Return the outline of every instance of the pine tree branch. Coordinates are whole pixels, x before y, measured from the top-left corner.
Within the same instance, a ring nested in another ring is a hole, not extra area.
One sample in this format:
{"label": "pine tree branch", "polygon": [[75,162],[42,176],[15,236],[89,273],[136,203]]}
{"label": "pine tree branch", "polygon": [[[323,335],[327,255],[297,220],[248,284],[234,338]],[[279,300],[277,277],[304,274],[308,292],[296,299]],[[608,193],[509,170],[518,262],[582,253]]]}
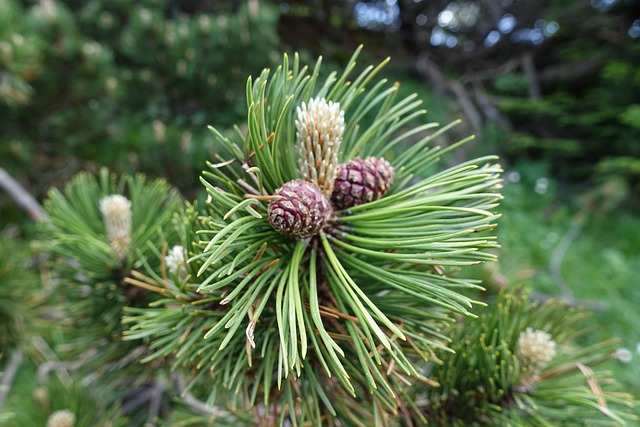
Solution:
{"label": "pine tree branch", "polygon": [[172,379],[174,383],[178,388],[179,394],[183,394],[182,401],[196,413],[202,415],[211,417],[224,416],[229,414],[228,412],[216,406],[211,406],[195,397],[194,395],[189,392],[183,392],[187,387],[185,379],[181,376],[176,374]]}
{"label": "pine tree branch", "polygon": [[47,216],[44,210],[34,197],[30,194],[0,166],[0,185],[14,202],[20,207],[27,212],[31,219],[35,221],[46,220]]}
{"label": "pine tree branch", "polygon": [[149,422],[153,422],[154,418],[158,415],[161,408],[161,403],[164,387],[161,383],[156,381],[156,382],[141,385],[127,392],[122,399],[121,412],[126,415],[131,414],[136,410],[147,405],[147,418]]}
{"label": "pine tree branch", "polygon": [[203,415],[212,417],[220,415],[224,411],[220,411],[219,407],[211,406],[202,401],[198,399],[191,393],[186,393],[182,399],[182,401],[186,404],[196,413]]}
{"label": "pine tree branch", "polygon": [[540,86],[538,73],[535,67],[535,61],[533,53],[530,51],[526,51],[521,58],[521,66],[523,70],[528,78],[530,83],[528,89],[528,94],[530,99],[539,99],[541,96],[541,90]]}
{"label": "pine tree branch", "polygon": [[569,307],[576,308],[583,308],[592,311],[603,311],[609,308],[608,304],[605,302],[594,300],[577,299],[571,296],[560,296],[540,293],[538,292],[531,292],[530,297],[532,300],[539,301],[544,303],[550,300],[557,300]]}

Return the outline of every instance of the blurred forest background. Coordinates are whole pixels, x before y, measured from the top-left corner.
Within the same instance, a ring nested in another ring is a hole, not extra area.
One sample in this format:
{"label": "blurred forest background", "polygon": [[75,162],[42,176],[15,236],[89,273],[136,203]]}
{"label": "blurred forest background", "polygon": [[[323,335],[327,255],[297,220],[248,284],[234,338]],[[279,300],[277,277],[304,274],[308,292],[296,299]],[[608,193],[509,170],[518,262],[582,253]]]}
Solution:
{"label": "blurred forest background", "polygon": [[[0,2],[0,166],[40,201],[51,187],[61,187],[79,170],[97,171],[103,165],[117,172],[138,172],[167,179],[189,198],[202,196],[199,173],[217,149],[206,125],[231,129],[234,123],[243,126],[245,78],[280,61],[282,53],[298,51],[307,65],[319,54],[327,64],[343,65],[360,43],[365,45],[361,64],[392,57],[385,77],[400,82],[403,94],[418,93],[434,122],[446,123],[461,117],[464,123],[456,128],[460,135],[475,134],[479,137],[451,162],[477,154],[498,153],[503,159],[505,185],[499,234],[502,246],[499,263],[476,271],[490,289],[526,284],[539,299],[554,295],[593,310],[592,321],[603,326],[598,336],[584,338],[594,342],[605,337],[621,340],[617,360],[611,367],[625,390],[640,396],[640,284],[637,277],[640,266],[640,0],[474,0],[266,1],[164,0],[4,0]],[[39,280],[27,247],[35,232],[30,219],[4,191],[0,191],[0,279],[9,283],[0,299],[11,311],[24,302],[14,290]]]}

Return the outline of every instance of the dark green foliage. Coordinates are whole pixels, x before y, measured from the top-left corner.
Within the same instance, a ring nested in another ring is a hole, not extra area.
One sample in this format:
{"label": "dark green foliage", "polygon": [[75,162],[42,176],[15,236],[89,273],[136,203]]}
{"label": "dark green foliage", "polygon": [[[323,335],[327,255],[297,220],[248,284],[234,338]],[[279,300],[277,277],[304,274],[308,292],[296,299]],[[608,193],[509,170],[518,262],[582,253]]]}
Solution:
{"label": "dark green foliage", "polygon": [[[531,158],[546,158],[552,162],[557,173],[573,179],[592,178],[595,171],[607,173],[609,168],[600,169],[597,163],[604,161],[610,164],[611,159],[640,156],[640,129],[632,125],[635,110],[629,104],[640,99],[640,84],[634,83],[635,79],[628,73],[611,75],[611,69],[616,64],[611,64],[603,69],[596,85],[589,85],[578,93],[565,91],[556,91],[538,99],[504,98],[500,103],[500,109],[508,115],[520,132],[509,136],[504,141],[504,152],[511,158],[517,158],[525,155]],[[633,184],[637,186],[637,176],[632,170],[619,169],[617,174],[624,174]]]}
{"label": "dark green foliage", "polygon": [[27,104],[34,93],[30,82],[35,76],[40,66],[41,54],[41,40],[36,36],[25,31],[25,22],[21,19],[24,13],[16,2],[9,0],[0,4],[0,111],[4,111],[7,106],[15,106]]}
{"label": "dark green foliage", "polygon": [[[8,160],[9,170],[23,182],[35,181],[46,182],[50,185],[63,182],[87,160],[108,159],[105,141],[109,141],[109,123],[118,100],[110,95],[107,82],[115,73],[112,53],[109,48],[94,41],[79,30],[75,17],[60,2],[43,2],[24,10],[21,21],[22,25],[12,37],[36,37],[40,61],[29,72],[32,95],[23,105],[14,105],[2,110],[0,118],[2,157]],[[66,172],[53,177],[49,176],[51,169],[60,170],[67,167]],[[44,192],[44,188],[33,188],[39,197]],[[8,4],[16,4],[15,0],[8,0]]]}
{"label": "dark green foliage", "polygon": [[[214,12],[207,10],[173,9],[167,2],[150,0],[133,4],[122,1],[43,1],[36,4],[8,0],[3,2],[0,35],[0,71],[2,75],[0,91],[0,155],[11,160],[10,172],[26,183],[51,182],[48,172],[55,169],[59,173],[54,178],[60,185],[78,170],[105,165],[116,171],[136,171],[167,178],[191,195],[195,191],[196,177],[206,159],[216,150],[212,138],[208,137],[205,126],[212,118],[226,126],[239,119],[243,106],[242,92],[246,73],[258,71],[275,59],[277,13],[270,7],[243,7],[234,12]],[[35,187],[31,191],[41,196],[46,189]]]}
{"label": "dark green foliage", "polygon": [[216,13],[206,10],[190,11],[172,7],[165,1],[147,0],[133,5],[125,1],[88,1],[77,10],[82,28],[99,42],[107,44],[113,49],[118,67],[118,81],[125,93],[119,106],[127,111],[137,111],[148,115],[145,119],[157,119],[194,127],[206,125],[212,117],[222,117],[224,126],[229,126],[240,117],[243,109],[242,83],[247,72],[256,72],[275,58],[271,56],[278,40],[274,31],[277,15],[273,9],[266,7],[242,7],[236,14]]}
{"label": "dark green foliage", "polygon": [[[608,11],[599,11],[584,4],[572,2],[559,3],[548,10],[549,16],[558,20],[561,31],[534,55],[535,82],[523,71],[512,71],[495,79],[493,85],[499,96],[497,105],[512,123],[517,133],[505,136],[501,141],[501,149],[509,159],[546,159],[552,164],[554,174],[570,181],[600,180],[615,176],[625,179],[632,187],[638,188],[639,178],[636,169],[628,160],[640,157],[640,133],[638,109],[640,102],[640,72],[637,66],[640,60],[640,47],[637,37],[628,32],[632,17],[637,17],[632,3],[619,2]],[[533,86],[538,87],[539,95],[535,96],[530,93]]]}

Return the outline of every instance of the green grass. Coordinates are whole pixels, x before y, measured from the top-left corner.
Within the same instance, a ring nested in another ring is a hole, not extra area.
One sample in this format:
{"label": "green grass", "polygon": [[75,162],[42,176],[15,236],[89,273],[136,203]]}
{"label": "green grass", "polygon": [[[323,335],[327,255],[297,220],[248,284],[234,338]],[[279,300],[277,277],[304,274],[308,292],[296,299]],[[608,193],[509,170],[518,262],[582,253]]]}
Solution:
{"label": "green grass", "polygon": [[[560,296],[564,293],[592,308],[594,332],[584,339],[591,342],[612,338],[620,340],[620,347],[630,350],[633,359],[628,363],[614,361],[606,365],[621,386],[621,390],[632,393],[637,399],[640,395],[640,354],[637,347],[640,343],[640,284],[636,275],[640,270],[640,216],[616,203],[618,193],[603,191],[594,188],[571,194],[562,191],[551,181],[547,192],[541,195],[535,191],[535,181],[546,174],[543,165],[528,165],[522,170],[519,182],[507,182],[504,189],[505,198],[501,208],[503,215],[499,223],[498,232],[502,247],[500,255],[499,272],[510,286],[524,285],[539,294]],[[585,200],[598,200],[585,209]],[[576,222],[580,218],[584,221],[579,226]],[[599,198],[588,197],[599,193]],[[563,244],[566,250],[558,250]],[[557,266],[554,273],[554,261]]]}

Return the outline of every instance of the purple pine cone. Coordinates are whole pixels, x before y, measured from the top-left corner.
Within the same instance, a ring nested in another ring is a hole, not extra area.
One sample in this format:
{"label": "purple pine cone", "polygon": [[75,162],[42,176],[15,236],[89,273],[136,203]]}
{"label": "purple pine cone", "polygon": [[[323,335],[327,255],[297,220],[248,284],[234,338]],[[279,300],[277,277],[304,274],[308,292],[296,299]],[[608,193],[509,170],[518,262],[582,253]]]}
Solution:
{"label": "purple pine cone", "polygon": [[311,183],[300,180],[294,180],[284,184],[275,191],[275,195],[280,196],[278,200],[272,200],[268,206],[268,220],[271,226],[281,234],[293,238],[301,239],[317,235],[323,228],[331,216],[332,210],[330,203],[317,186]]}
{"label": "purple pine cone", "polygon": [[379,199],[383,197],[392,185],[395,175],[395,171],[393,167],[386,159],[369,156],[364,159],[356,158],[348,162],[340,165],[331,198],[333,204],[336,209],[345,209]]}

